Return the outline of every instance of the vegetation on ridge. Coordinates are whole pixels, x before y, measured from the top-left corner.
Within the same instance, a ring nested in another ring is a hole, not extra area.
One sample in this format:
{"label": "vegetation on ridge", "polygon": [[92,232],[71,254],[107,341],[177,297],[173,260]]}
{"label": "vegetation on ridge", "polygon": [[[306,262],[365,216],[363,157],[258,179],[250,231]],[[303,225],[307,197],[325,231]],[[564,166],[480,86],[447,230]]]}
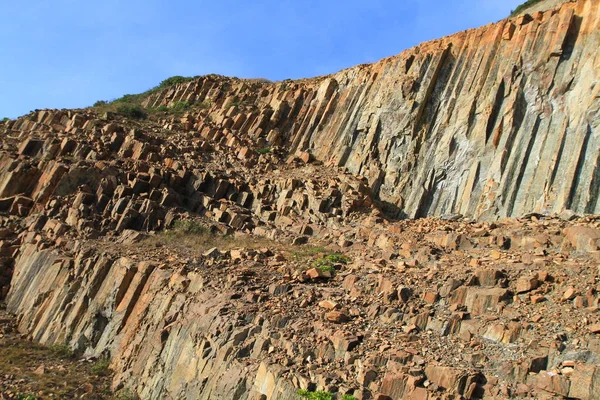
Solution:
{"label": "vegetation on ridge", "polygon": [[530,7],[543,1],[544,0],[527,0],[526,2],[520,5],[514,10],[511,11],[511,17],[517,15],[524,10]]}
{"label": "vegetation on ridge", "polygon": [[[333,400],[335,395],[329,392],[319,391],[313,392],[303,389],[301,389],[296,392],[301,398],[311,400]],[[346,394],[341,396],[341,400],[357,400],[354,396]]]}
{"label": "vegetation on ridge", "polygon": [[187,102],[179,102],[168,108],[152,110],[146,109],[140,104],[149,96],[172,86],[194,80],[199,77],[193,77],[173,76],[164,80],[158,85],[142,93],[136,94],[127,94],[121,97],[111,101],[100,100],[94,103],[93,107],[102,111],[110,111],[115,112],[123,116],[135,119],[145,119],[149,113],[156,111],[166,111],[181,112],[187,110],[192,105]]}
{"label": "vegetation on ridge", "polygon": [[164,246],[172,247],[191,254],[197,255],[207,250],[215,247],[223,251],[242,248],[253,249],[258,249],[267,247],[275,249],[279,247],[278,243],[274,242],[270,239],[258,236],[242,235],[231,235],[220,231],[214,226],[195,220],[178,220],[169,228],[145,239],[142,243],[152,248]]}

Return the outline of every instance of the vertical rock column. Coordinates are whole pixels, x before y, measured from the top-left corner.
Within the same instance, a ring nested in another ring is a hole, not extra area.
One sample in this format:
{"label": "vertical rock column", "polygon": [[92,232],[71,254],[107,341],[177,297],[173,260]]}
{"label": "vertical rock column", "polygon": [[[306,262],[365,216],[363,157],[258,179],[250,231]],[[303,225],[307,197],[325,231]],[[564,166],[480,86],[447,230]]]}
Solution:
{"label": "vertical rock column", "polygon": [[13,233],[10,229],[0,228],[0,301],[3,301],[7,296],[11,281],[13,272],[14,260],[13,255],[16,249],[13,243],[10,239]]}

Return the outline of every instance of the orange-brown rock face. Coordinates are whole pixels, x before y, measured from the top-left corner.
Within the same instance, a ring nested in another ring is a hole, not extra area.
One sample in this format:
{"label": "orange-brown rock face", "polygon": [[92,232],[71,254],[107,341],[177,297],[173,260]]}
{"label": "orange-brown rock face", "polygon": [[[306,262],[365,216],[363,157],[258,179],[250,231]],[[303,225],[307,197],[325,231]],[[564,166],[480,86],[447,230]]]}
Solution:
{"label": "orange-brown rock face", "polygon": [[[295,400],[299,389],[380,400],[401,399],[599,398],[600,386],[600,219],[599,212],[599,145],[600,5],[594,0],[578,0],[551,11],[523,16],[427,43],[373,65],[359,66],[326,77],[277,83],[208,76],[149,95],[142,105],[152,111],[148,119],[136,120],[96,108],[81,110],[38,110],[16,120],[0,123],[0,299],[15,316],[20,334],[41,343],[66,345],[89,358],[109,357],[115,388],[125,387],[145,399]],[[169,108],[181,102],[189,109],[181,114]],[[392,216],[433,217],[397,220]]]}
{"label": "orange-brown rock face", "polygon": [[[600,213],[598,136],[600,77],[600,6],[594,0],[581,0],[550,11],[528,14],[426,43],[374,64],[354,67],[324,78],[275,84],[243,83],[223,88],[211,80],[200,80],[171,89],[150,99],[148,105],[168,104],[178,100],[202,100],[215,98],[221,89],[228,91],[229,97],[221,100],[217,123],[277,143],[284,143],[293,151],[309,150],[317,159],[347,167],[350,172],[367,177],[373,190],[398,213],[413,217],[454,213],[478,217],[515,216],[532,211],[546,213],[567,209],[590,213]],[[251,104],[258,106],[251,112],[241,112],[231,104]]]}

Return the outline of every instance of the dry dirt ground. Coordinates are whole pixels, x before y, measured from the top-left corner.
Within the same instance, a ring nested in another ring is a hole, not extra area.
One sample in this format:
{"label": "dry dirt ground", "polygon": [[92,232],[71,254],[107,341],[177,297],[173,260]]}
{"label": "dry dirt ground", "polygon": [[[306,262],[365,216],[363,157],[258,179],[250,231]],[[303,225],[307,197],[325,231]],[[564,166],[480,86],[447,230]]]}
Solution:
{"label": "dry dirt ground", "polygon": [[0,305],[0,399],[36,400],[41,399],[126,399],[126,397],[113,395],[110,389],[110,372],[105,361],[101,360],[85,360],[74,355],[65,347],[60,346],[52,347],[46,347],[25,339],[16,331],[13,317],[5,311],[4,305]]}

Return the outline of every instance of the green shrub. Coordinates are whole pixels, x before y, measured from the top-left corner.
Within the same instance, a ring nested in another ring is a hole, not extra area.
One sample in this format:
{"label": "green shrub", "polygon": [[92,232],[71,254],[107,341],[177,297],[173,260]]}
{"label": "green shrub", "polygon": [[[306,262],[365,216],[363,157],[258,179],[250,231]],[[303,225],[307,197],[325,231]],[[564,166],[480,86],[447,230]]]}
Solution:
{"label": "green shrub", "polygon": [[196,78],[192,77],[174,76],[173,76],[171,77],[166,79],[161,82],[157,87],[157,89],[161,90],[168,87],[187,82],[191,81]]}
{"label": "green shrub", "polygon": [[190,220],[177,220],[173,225],[172,230],[178,233],[203,235],[209,233],[208,228],[194,221]]}
{"label": "green shrub", "polygon": [[91,371],[94,375],[101,376],[106,376],[110,375],[110,362],[108,359],[104,358],[99,360],[92,366]]}
{"label": "green shrub", "polygon": [[168,112],[169,110],[168,106],[162,105],[160,106],[159,107],[155,109],[155,111],[162,112]]}
{"label": "green shrub", "polygon": [[142,107],[137,105],[123,104],[116,107],[116,112],[123,116],[135,119],[143,119],[147,118],[147,115]]}
{"label": "green shrub", "polygon": [[9,120],[11,119],[6,117],[2,119],[1,122],[6,122],[11,121]]}
{"label": "green shrub", "polygon": [[267,154],[271,153],[271,148],[268,146],[257,150],[258,153],[261,154]]}
{"label": "green shrub", "polygon": [[56,356],[60,358],[71,358],[74,356],[74,352],[70,349],[70,347],[66,345],[58,344],[60,345],[56,345],[50,346],[50,351]]}
{"label": "green shrub", "polygon": [[311,400],[333,400],[333,394],[328,392],[320,391],[315,392],[311,392],[307,390],[302,389],[297,391],[297,393],[301,398]]}
{"label": "green shrub", "polygon": [[335,272],[335,264],[346,264],[351,261],[350,258],[339,253],[334,253],[332,254],[326,255],[314,261],[313,266],[318,269],[324,272],[328,272],[333,275]]}
{"label": "green shrub", "polygon": [[330,272],[328,273],[333,274],[335,273],[335,269],[333,266],[327,265],[321,265],[317,267],[315,267],[324,272]]}
{"label": "green shrub", "polygon": [[[303,389],[296,392],[302,398],[310,400],[333,400],[334,397],[332,393],[322,391],[312,392]],[[357,400],[354,396],[346,394],[341,396],[341,400]]]}
{"label": "green shrub", "polygon": [[335,264],[346,264],[351,261],[350,258],[339,253],[334,253],[322,257],[316,260],[314,263],[315,268],[319,268],[323,270],[327,270],[332,271]]}
{"label": "green shrub", "polygon": [[177,113],[178,112],[183,112],[190,109],[191,105],[189,102],[184,102],[180,101],[173,104],[170,108],[170,110]]}
{"label": "green shrub", "polygon": [[34,395],[30,394],[18,394],[16,397],[17,400],[38,400],[39,398]]}
{"label": "green shrub", "polygon": [[[181,83],[187,82],[197,78],[198,77],[190,77],[174,76],[164,80],[158,85],[142,93],[136,94],[127,94],[121,97],[108,102],[104,101],[99,101],[94,104],[94,107],[114,106],[123,105],[130,106],[123,109],[125,113],[134,110],[134,115],[125,115],[134,118],[141,119],[147,117],[145,112],[140,113],[141,108],[140,107],[143,101],[147,99],[149,96],[169,87]],[[151,111],[165,111],[167,110],[160,107],[157,109]],[[139,108],[134,108],[135,105]]]}
{"label": "green shrub", "polygon": [[518,6],[515,10],[511,11],[511,16],[515,16],[519,14],[522,11],[542,1],[543,0],[529,0],[524,3]]}

